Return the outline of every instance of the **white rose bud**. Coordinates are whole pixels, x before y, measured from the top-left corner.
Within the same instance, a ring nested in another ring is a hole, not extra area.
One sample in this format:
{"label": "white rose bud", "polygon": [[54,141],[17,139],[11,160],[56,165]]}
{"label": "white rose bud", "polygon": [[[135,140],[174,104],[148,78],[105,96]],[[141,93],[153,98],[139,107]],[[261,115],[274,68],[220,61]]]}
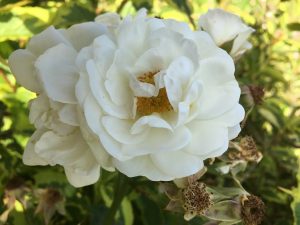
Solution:
{"label": "white rose bud", "polygon": [[215,42],[219,47],[227,43],[232,42],[232,46],[229,50],[230,55],[235,59],[238,59],[244,52],[253,46],[247,40],[252,32],[254,32],[254,29],[246,25],[239,17],[235,15],[220,9],[212,9],[214,10],[209,10],[206,14],[202,15],[199,20],[199,28],[209,33]]}

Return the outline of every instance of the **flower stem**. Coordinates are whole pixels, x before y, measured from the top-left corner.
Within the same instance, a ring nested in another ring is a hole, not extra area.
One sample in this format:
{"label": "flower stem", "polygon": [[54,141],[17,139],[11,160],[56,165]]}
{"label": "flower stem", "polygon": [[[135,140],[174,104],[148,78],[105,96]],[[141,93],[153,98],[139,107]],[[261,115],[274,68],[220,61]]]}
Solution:
{"label": "flower stem", "polygon": [[102,225],[114,225],[114,221],[116,213],[119,208],[122,201],[128,190],[128,178],[124,175],[120,173],[119,173],[115,184],[114,191],[114,197],[113,202],[104,220],[104,224]]}

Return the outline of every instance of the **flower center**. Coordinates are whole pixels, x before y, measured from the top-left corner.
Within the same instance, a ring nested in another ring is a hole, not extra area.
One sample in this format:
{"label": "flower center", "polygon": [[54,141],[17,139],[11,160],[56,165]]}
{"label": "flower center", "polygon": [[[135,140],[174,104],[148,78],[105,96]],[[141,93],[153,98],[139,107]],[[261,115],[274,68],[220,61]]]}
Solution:
{"label": "flower center", "polygon": [[[171,105],[167,96],[166,88],[160,88],[157,96],[149,97],[137,97],[137,112],[138,114],[143,116],[150,115],[153,113],[162,113],[166,112],[171,111],[173,110],[172,105]],[[155,72],[144,73],[141,77],[138,77],[138,80],[141,82],[147,83],[155,85],[154,79],[154,75],[157,73]]]}

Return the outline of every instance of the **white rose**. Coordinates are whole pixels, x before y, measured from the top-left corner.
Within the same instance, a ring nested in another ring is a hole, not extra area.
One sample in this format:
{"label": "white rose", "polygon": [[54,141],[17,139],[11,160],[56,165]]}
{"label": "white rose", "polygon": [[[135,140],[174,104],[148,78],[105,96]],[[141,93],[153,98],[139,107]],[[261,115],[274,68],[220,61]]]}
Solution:
{"label": "white rose", "polygon": [[[154,181],[162,180],[166,181],[191,175],[203,168],[203,160],[221,155],[227,150],[229,141],[237,136],[240,130],[239,122],[244,118],[244,110],[238,102],[240,95],[240,88],[234,76],[234,65],[231,57],[224,51],[216,46],[208,34],[202,31],[192,31],[187,24],[171,20],[162,20],[155,18],[147,18],[145,10],[140,10],[135,18],[128,16],[123,21],[113,22],[113,36],[104,34],[97,37],[89,47],[84,48],[79,52],[76,62],[80,75],[76,88],[76,97],[82,109],[88,126],[99,139],[107,152],[111,155],[114,166],[123,173],[131,177],[136,176],[145,176]],[[105,21],[103,17],[97,21]]]}
{"label": "white rose", "polygon": [[240,57],[244,52],[253,46],[247,40],[252,32],[254,32],[254,29],[244,24],[242,20],[237,16],[228,12],[224,11],[220,9],[213,9],[215,10],[210,10],[205,14],[200,17],[199,22],[199,28],[209,33],[217,45],[221,46],[227,42],[233,41],[232,47],[230,51],[230,55],[235,59]]}
{"label": "white rose", "polygon": [[[54,165],[58,164],[63,166],[68,179],[71,184],[78,187],[94,183],[98,180],[100,171],[100,165],[105,167],[111,169],[107,154],[102,149],[98,140],[85,125],[85,123],[77,106],[77,101],[75,95],[75,85],[79,76],[77,69],[74,65],[75,59],[78,51],[91,43],[95,37],[106,33],[107,29],[104,25],[93,23],[83,23],[72,27],[66,30],[62,29],[58,30],[50,27],[38,35],[32,38],[28,44],[26,49],[16,51],[9,57],[9,64],[12,71],[16,78],[17,82],[26,88],[38,94],[37,98],[32,100],[30,106],[30,121],[34,124],[37,129],[27,144],[23,157],[24,163],[28,165]],[[97,155],[101,152],[101,159],[95,157],[93,152],[95,144],[97,147]],[[55,89],[51,88],[55,85]]]}

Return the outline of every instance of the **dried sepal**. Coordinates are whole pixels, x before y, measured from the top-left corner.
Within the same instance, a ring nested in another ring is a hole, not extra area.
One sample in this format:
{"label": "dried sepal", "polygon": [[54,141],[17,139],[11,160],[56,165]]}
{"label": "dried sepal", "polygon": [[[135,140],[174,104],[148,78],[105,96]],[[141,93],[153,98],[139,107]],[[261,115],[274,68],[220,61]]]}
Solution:
{"label": "dried sepal", "polygon": [[230,147],[233,149],[229,151],[227,155],[228,159],[232,161],[239,161],[254,162],[259,163],[261,160],[263,156],[261,152],[259,151],[258,150],[256,144],[254,140],[251,136],[246,136],[242,138],[241,138],[239,142],[239,143],[232,142],[230,143]]}
{"label": "dried sepal", "polygon": [[181,195],[180,195],[178,187],[172,183],[164,182],[163,182],[159,184],[159,188],[158,186],[160,192],[165,193],[170,200],[177,200],[181,199]]}
{"label": "dried sepal", "polygon": [[240,206],[239,202],[234,199],[229,199],[231,200],[224,200],[214,204],[205,214],[206,217],[210,219],[215,221],[230,222],[233,224],[241,221],[240,212]]}

